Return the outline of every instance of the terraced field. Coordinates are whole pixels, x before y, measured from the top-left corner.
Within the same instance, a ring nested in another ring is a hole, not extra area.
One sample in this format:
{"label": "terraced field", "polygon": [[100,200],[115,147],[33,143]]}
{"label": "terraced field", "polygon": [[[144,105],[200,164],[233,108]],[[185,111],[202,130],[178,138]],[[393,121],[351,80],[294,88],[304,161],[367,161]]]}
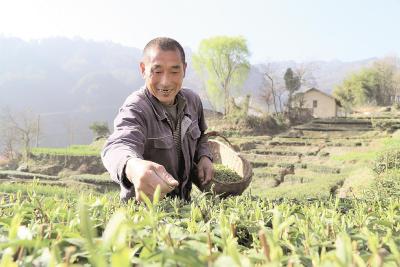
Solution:
{"label": "terraced field", "polygon": [[[111,182],[107,174],[79,174],[95,166],[93,158],[86,156],[84,147],[76,149],[72,156],[59,150],[43,149],[36,154],[39,163],[47,162],[49,172],[58,170],[50,167],[59,160],[63,168],[57,175],[5,170],[0,173],[0,266],[207,266],[400,266],[399,238],[400,205],[399,201],[400,183],[400,132],[385,131],[371,127],[362,131],[355,131],[350,124],[347,131],[325,131],[326,120],[320,130],[293,130],[279,136],[239,137],[230,139],[252,163],[254,170],[254,178],[249,190],[243,195],[224,199],[214,195],[194,190],[191,202],[168,198],[160,200],[159,188],[153,201],[147,198],[141,205],[132,201],[126,204],[119,201],[116,185]],[[371,186],[371,179],[377,178],[364,196],[345,198],[332,197],[345,190],[345,194],[354,194],[365,185]],[[380,176],[372,175],[374,163],[381,163],[382,172]],[[88,162],[81,162],[75,157],[83,154]],[[390,153],[377,154],[390,148]],[[389,157],[395,164],[389,164]]]}
{"label": "terraced field", "polygon": [[[374,117],[360,116],[351,118],[315,119],[307,124],[294,127],[289,131],[274,137],[244,137],[230,138],[231,141],[252,164],[254,174],[250,189],[252,193],[272,198],[287,197],[291,198],[306,197],[326,197],[333,194],[348,195],[354,185],[348,182],[354,179],[354,170],[363,169],[374,156],[369,151],[385,147],[385,143],[400,124],[400,115],[391,113],[386,113]],[[373,174],[364,172],[364,177],[360,177],[360,180],[371,182]]]}
{"label": "terraced field", "polygon": [[[361,181],[367,181],[373,178],[369,166],[367,171],[363,169],[374,158],[376,149],[383,146],[389,146],[393,144],[385,144],[400,124],[400,114],[387,112],[373,116],[356,116],[351,118],[315,119],[307,124],[297,126],[282,134],[273,137],[269,136],[250,136],[228,137],[232,144],[251,162],[253,169],[253,180],[249,189],[252,193],[270,198],[326,197],[336,193],[345,196]],[[34,149],[32,157],[40,167],[30,165],[30,172],[21,172],[6,170],[0,171],[0,181],[2,185],[9,184],[27,183],[33,180],[46,185],[90,189],[97,192],[117,191],[118,187],[111,181],[104,169],[99,165],[100,159],[98,155],[103,141],[99,141],[89,146],[73,146],[63,149],[42,148]],[[363,173],[363,177],[356,177],[359,171]],[[90,173],[85,175],[85,170]]]}

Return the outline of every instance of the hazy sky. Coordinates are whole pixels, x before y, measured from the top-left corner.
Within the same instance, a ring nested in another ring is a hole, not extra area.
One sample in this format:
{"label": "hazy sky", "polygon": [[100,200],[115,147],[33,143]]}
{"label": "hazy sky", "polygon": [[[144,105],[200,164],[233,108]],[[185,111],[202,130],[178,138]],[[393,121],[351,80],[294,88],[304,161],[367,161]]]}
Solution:
{"label": "hazy sky", "polygon": [[18,37],[28,40],[56,36],[74,37],[102,41],[106,40],[141,49],[152,38],[158,36],[169,36],[175,38],[184,45],[196,50],[201,40],[216,35],[242,35],[247,39],[253,63],[269,60],[327,60],[336,59],[348,61],[394,54],[400,55],[400,0],[248,0],[244,1],[234,0],[203,0],[199,1],[181,0],[149,0],[143,1],[125,0],[0,0],[0,35]]}

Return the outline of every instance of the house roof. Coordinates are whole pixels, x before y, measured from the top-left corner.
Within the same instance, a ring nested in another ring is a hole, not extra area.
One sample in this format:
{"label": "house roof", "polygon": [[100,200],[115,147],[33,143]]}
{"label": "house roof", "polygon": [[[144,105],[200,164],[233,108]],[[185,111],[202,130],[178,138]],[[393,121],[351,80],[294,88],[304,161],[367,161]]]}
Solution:
{"label": "house roof", "polygon": [[315,88],[311,88],[307,90],[300,94],[304,94],[302,95],[306,94],[311,91],[316,91],[335,100],[336,104],[340,107],[342,107],[342,106],[339,100],[334,97],[333,96],[322,91]]}

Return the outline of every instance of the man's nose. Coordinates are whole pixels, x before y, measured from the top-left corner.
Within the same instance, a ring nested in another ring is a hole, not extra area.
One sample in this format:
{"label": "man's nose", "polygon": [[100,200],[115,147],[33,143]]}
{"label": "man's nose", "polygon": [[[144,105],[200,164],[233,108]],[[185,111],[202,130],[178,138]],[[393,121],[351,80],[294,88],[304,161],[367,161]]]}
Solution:
{"label": "man's nose", "polygon": [[166,73],[165,73],[161,76],[160,80],[160,84],[163,86],[168,86],[169,84],[169,75]]}

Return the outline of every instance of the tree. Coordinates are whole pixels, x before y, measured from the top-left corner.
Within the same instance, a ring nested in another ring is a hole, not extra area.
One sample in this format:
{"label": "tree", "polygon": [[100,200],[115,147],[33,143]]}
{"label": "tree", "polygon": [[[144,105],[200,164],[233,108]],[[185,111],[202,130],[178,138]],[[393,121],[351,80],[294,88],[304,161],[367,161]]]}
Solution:
{"label": "tree", "polygon": [[96,140],[100,138],[106,137],[109,135],[110,131],[106,122],[93,122],[89,127],[92,131],[95,137],[93,138]]}
{"label": "tree", "polygon": [[395,57],[386,57],[382,59],[375,61],[371,70],[372,70],[374,74],[375,86],[375,95],[376,101],[378,105],[388,105],[392,104],[394,95],[396,94],[396,88],[398,87],[396,77],[400,70],[399,58]]}
{"label": "tree", "polygon": [[398,60],[397,58],[389,57],[374,62],[371,67],[364,68],[357,72],[349,74],[345,79],[342,84],[335,87],[334,94],[342,103],[348,106],[353,105],[362,105],[366,104],[381,105],[391,105],[398,98],[400,85],[400,70]]}
{"label": "tree", "polygon": [[9,109],[7,108],[2,111],[2,115],[0,119],[1,123],[1,130],[4,147],[5,145],[6,152],[12,159],[15,155],[16,151],[21,147],[23,151],[23,157],[26,162],[29,158],[30,153],[32,140],[35,138],[38,140],[40,134],[39,132],[40,128],[39,117],[33,113],[29,109],[18,113],[14,113]]}
{"label": "tree", "polygon": [[197,53],[193,55],[193,61],[195,70],[206,82],[206,91],[214,107],[224,109],[224,115],[227,115],[229,107],[229,101],[233,89],[236,88],[242,84],[247,76],[250,66],[248,61],[249,53],[245,39],[241,37],[216,36],[211,38],[202,40]]}
{"label": "tree", "polygon": [[374,73],[369,69],[363,69],[359,72],[350,74],[343,82],[342,85],[336,86],[333,93],[345,106],[368,104],[375,104],[376,98],[376,86],[375,82]]}
{"label": "tree", "polygon": [[272,86],[269,86],[265,84],[265,81],[262,86],[262,91],[260,95],[260,96],[264,101],[267,107],[267,111],[269,114],[270,110],[270,107],[273,103],[275,112],[276,114],[277,112],[274,90]]}
{"label": "tree", "polygon": [[289,116],[290,116],[290,112],[292,103],[292,99],[293,95],[301,86],[301,81],[300,77],[295,74],[292,70],[291,68],[288,68],[285,73],[284,76],[285,85],[286,89],[288,92],[288,102],[287,104]]}
{"label": "tree", "polygon": [[313,74],[313,72],[316,68],[316,66],[311,63],[301,63],[295,67],[294,72],[297,77],[299,77],[300,82],[300,86],[306,86],[309,88],[315,87],[314,88],[318,87],[318,85]]}
{"label": "tree", "polygon": [[18,149],[18,142],[17,135],[14,128],[3,127],[5,126],[2,121],[2,125],[0,127],[1,134],[0,137],[0,146],[2,149],[1,153],[7,158],[11,160],[13,160],[17,157]]}
{"label": "tree", "polygon": [[262,71],[264,80],[261,86],[261,93],[260,95],[267,105],[268,111],[269,113],[269,107],[272,103],[273,104],[275,113],[278,113],[277,102],[277,88],[278,80],[274,72],[271,64],[267,64],[261,71]]}

